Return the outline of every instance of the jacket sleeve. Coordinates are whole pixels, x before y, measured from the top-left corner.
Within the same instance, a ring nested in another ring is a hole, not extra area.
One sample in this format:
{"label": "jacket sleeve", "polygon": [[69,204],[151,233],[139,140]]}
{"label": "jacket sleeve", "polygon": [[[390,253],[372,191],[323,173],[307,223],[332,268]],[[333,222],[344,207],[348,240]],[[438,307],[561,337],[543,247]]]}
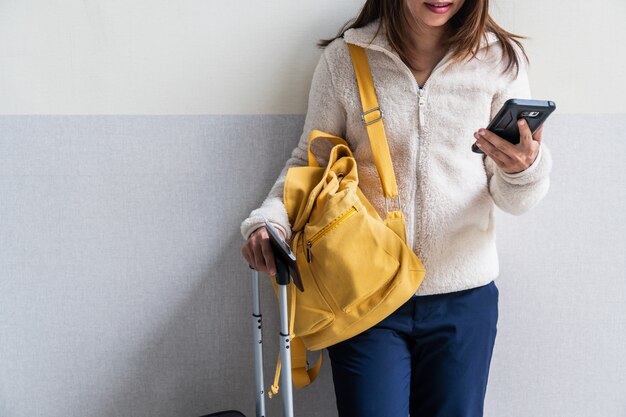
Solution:
{"label": "jacket sleeve", "polygon": [[[501,210],[514,215],[520,215],[528,211],[542,200],[549,188],[549,176],[552,165],[552,160],[550,152],[543,140],[538,154],[534,162],[526,170],[516,173],[510,174],[503,171],[491,158],[484,155],[483,160],[487,175],[489,191],[495,203]],[[495,116],[505,101],[511,98],[530,98],[530,91],[526,63],[521,56],[519,72],[515,78],[512,74],[493,97],[491,109],[491,119]]]}
{"label": "jacket sleeve", "polygon": [[[308,107],[302,134],[299,141],[261,206],[251,212],[249,216],[241,223],[240,230],[244,240],[247,240],[251,233],[263,225],[263,217],[267,218],[272,224],[284,232],[286,239],[291,238],[291,228],[283,201],[283,189],[287,172],[291,167],[308,165],[308,136],[312,130],[317,129],[339,136],[344,136],[346,117],[345,109],[337,98],[330,69],[327,60],[325,50],[322,54],[315,69],[312,79],[308,100]],[[323,158],[319,158],[318,162],[322,165]]]}

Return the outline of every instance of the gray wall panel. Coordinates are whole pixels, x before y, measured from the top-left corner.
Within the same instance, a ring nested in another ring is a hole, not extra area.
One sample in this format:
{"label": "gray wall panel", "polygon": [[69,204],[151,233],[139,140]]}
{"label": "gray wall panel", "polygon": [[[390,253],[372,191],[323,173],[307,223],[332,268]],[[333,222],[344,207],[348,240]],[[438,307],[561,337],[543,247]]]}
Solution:
{"label": "gray wall panel", "polygon": [[[266,195],[301,133],[303,116],[0,116],[0,415],[4,417],[143,416],[199,415],[220,409],[238,408],[254,416],[249,271],[240,254],[239,223]],[[550,193],[540,205],[520,218],[498,212],[498,242],[501,260],[500,291],[500,320],[487,397],[486,416],[626,416],[625,302],[625,183],[622,170],[626,147],[620,133],[626,131],[625,115],[556,115],[546,127],[544,140],[553,153],[554,165]],[[297,416],[335,416],[330,366],[326,363],[320,379],[309,389],[296,392]],[[276,303],[270,284],[264,281],[266,383],[269,387],[278,348]],[[280,399],[268,400],[268,415],[281,415]]]}
{"label": "gray wall panel", "polygon": [[623,136],[626,126],[626,115],[557,115],[545,126],[544,139],[552,152],[553,162],[550,191],[538,207],[520,218],[498,212],[498,240],[501,268],[498,284],[501,290],[501,314],[490,383],[489,410],[493,416],[626,416],[626,361],[623,354],[626,346],[626,256],[626,182],[622,176],[626,146]]}

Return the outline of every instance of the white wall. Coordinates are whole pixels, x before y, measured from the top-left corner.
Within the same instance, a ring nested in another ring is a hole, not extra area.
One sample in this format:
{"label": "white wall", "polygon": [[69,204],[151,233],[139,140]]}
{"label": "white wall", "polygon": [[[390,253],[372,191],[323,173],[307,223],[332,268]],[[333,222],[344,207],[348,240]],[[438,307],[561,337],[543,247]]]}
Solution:
{"label": "white wall", "polygon": [[[4,62],[0,69],[0,113],[7,114],[304,114],[312,70],[320,53],[313,44],[320,38],[334,36],[340,26],[358,10],[363,2],[352,0],[295,1],[279,0],[260,2],[245,0],[225,2],[192,0],[79,1],[15,0],[0,2],[0,54]],[[608,0],[596,3],[579,0],[494,0],[492,4],[493,14],[505,28],[530,37],[527,43],[532,60],[531,80],[534,97],[555,100],[559,113],[626,113],[626,56],[623,52],[626,36],[623,23],[626,18],[626,1]]]}
{"label": "white wall", "polygon": [[580,0],[553,0],[549,1],[533,0],[516,1],[512,0],[494,0],[492,9],[494,16],[501,25],[511,32],[528,36],[526,43],[531,61],[530,79],[533,96],[537,98],[550,99],[556,102],[559,113],[626,113],[626,101],[622,99],[626,94],[626,55],[623,48],[626,43],[626,2],[622,0],[595,2]]}

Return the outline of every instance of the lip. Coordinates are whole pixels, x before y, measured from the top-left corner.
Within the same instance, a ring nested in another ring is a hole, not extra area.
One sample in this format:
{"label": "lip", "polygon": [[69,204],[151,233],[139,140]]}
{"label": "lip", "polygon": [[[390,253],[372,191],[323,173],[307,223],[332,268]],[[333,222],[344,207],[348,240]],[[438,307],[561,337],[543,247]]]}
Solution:
{"label": "lip", "polygon": [[449,11],[449,10],[453,3],[449,2],[432,2],[423,4],[432,12],[438,14],[443,14]]}

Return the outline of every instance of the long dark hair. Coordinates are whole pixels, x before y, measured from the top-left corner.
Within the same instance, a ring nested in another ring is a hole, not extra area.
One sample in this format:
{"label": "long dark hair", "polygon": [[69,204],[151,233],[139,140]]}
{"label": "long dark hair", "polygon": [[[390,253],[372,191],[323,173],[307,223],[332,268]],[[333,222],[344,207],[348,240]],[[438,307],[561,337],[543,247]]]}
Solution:
{"label": "long dark hair", "polygon": [[[525,39],[525,37],[508,32],[498,25],[489,14],[489,0],[465,0],[463,5],[449,22],[451,35],[447,40],[446,46],[453,49],[452,59],[461,60],[470,57],[475,57],[480,45],[481,40],[487,32],[493,32],[502,45],[502,58],[507,62],[503,72],[507,72],[514,67],[517,75],[520,63],[514,48],[514,43],[520,49],[527,63],[528,57],[519,39]],[[380,17],[380,23],[374,37],[379,33],[382,24],[386,29],[386,35],[390,45],[394,48],[405,63],[410,66],[412,59],[413,53],[408,42],[410,30],[409,21],[412,17],[406,15],[404,4],[405,0],[367,0],[357,18],[346,23],[334,38],[320,40],[316,45],[323,49],[334,40],[342,36],[349,29],[362,27]]]}

